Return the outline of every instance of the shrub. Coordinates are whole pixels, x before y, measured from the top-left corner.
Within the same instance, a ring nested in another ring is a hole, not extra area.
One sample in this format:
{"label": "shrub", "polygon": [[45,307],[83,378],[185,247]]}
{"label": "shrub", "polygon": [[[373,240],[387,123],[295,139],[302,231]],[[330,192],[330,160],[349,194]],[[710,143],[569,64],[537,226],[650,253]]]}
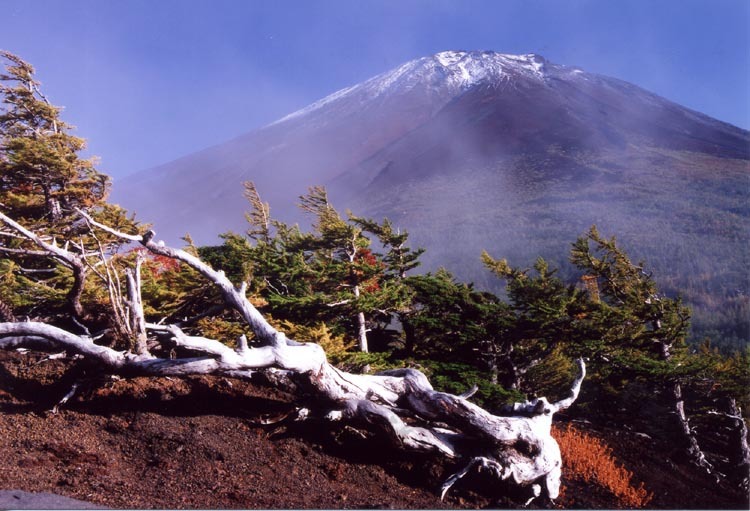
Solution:
{"label": "shrub", "polygon": [[642,483],[635,488],[631,481],[633,474],[617,463],[610,448],[601,440],[591,436],[577,429],[570,424],[565,427],[553,427],[553,435],[559,444],[563,461],[572,477],[577,477],[587,482],[597,483],[613,493],[623,507],[632,508],[644,508],[653,499],[653,494],[647,491]]}

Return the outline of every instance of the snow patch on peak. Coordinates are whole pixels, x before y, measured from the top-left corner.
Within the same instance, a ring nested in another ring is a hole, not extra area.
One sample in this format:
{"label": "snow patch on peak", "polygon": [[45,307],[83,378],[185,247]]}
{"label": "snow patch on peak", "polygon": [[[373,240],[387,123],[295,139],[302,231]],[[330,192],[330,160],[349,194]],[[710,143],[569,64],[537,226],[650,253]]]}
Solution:
{"label": "snow patch on peak", "polygon": [[466,54],[466,52],[460,51],[446,51],[435,54],[435,58],[443,67],[450,67],[454,65],[463,58]]}
{"label": "snow patch on peak", "polygon": [[534,75],[541,77],[545,74],[547,62],[545,58],[539,55],[531,53],[532,54],[518,55],[503,54],[499,56],[517,69],[530,72]]}
{"label": "snow patch on peak", "polygon": [[507,73],[520,74],[539,79],[544,79],[547,75],[549,64],[545,58],[536,54],[515,55],[498,53],[491,51],[473,51],[469,52],[457,51],[444,51],[434,55],[434,60],[450,74],[459,79],[465,85],[470,85],[486,79],[508,79]]}

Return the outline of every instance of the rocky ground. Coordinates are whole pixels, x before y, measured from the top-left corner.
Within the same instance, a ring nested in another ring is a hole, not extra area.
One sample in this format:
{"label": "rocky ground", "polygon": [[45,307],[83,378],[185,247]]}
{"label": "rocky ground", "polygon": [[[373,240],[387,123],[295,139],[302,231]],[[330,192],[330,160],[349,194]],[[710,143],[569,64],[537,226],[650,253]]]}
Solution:
{"label": "rocky ground", "polygon": [[[240,381],[214,377],[165,378],[100,381],[85,387],[55,414],[48,411],[67,392],[83,368],[63,359],[42,361],[43,355],[0,352],[0,489],[52,493],[105,507],[124,508],[389,508],[417,509],[519,507],[507,494],[507,488],[485,489],[480,475],[460,482],[442,502],[438,496],[440,483],[457,467],[426,459],[405,458],[379,441],[365,441],[352,430],[331,431],[321,426],[263,426],[264,419],[280,417],[293,408],[289,396]],[[662,458],[652,440],[616,429],[601,429],[595,433],[607,440],[629,470],[654,493],[653,508],[726,508],[747,509],[747,502],[695,471]],[[563,496],[554,503],[540,503],[536,505],[559,508],[618,508],[617,499],[605,489],[566,473]],[[18,507],[36,507],[17,496]]]}

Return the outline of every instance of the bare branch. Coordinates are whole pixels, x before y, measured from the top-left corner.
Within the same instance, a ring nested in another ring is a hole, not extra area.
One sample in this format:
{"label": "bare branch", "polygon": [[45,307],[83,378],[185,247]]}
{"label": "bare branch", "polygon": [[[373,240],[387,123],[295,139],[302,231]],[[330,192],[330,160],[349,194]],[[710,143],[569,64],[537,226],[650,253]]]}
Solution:
{"label": "bare branch", "polygon": [[49,257],[50,255],[47,251],[37,251],[25,249],[17,249],[6,247],[0,247],[0,252],[23,255],[28,256],[36,256]]}
{"label": "bare branch", "polygon": [[77,210],[81,215],[94,225],[116,236],[133,241],[137,241],[153,253],[181,261],[187,264],[217,286],[221,291],[226,303],[239,312],[245,321],[253,330],[260,342],[264,344],[276,346],[286,343],[286,337],[272,327],[246,297],[243,284],[236,288],[222,271],[215,270],[195,256],[183,250],[169,247],[162,242],[157,243],[153,242],[154,232],[150,231],[140,237],[119,232],[95,221],[86,213],[81,210]]}
{"label": "bare branch", "polygon": [[586,367],[583,359],[579,358],[577,362],[579,373],[572,385],[569,397],[552,404],[555,408],[555,413],[569,408],[575,401],[580,393],[581,386],[586,374]]}
{"label": "bare branch", "polygon": [[86,265],[84,259],[80,256],[59,247],[53,242],[52,244],[48,243],[36,234],[30,231],[1,212],[0,213],[0,221],[2,221],[15,230],[40,247],[50,255],[72,270],[74,278],[74,283],[67,295],[66,299],[73,315],[79,319],[83,317],[83,308],[80,302],[83,291],[86,274]]}

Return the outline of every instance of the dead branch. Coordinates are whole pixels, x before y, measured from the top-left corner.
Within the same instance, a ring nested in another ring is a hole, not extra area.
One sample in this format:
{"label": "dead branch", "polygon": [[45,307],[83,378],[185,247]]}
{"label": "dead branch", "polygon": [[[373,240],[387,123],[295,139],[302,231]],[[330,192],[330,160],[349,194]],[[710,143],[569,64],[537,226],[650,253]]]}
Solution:
{"label": "dead branch", "polygon": [[0,213],[0,220],[32,242],[34,243],[50,256],[54,258],[73,271],[74,280],[73,285],[67,295],[66,300],[73,316],[77,319],[82,319],[84,312],[81,302],[87,272],[87,268],[84,256],[70,252],[64,249],[59,247],[54,243],[49,243],[45,241],[38,235],[30,231],[1,212]]}

